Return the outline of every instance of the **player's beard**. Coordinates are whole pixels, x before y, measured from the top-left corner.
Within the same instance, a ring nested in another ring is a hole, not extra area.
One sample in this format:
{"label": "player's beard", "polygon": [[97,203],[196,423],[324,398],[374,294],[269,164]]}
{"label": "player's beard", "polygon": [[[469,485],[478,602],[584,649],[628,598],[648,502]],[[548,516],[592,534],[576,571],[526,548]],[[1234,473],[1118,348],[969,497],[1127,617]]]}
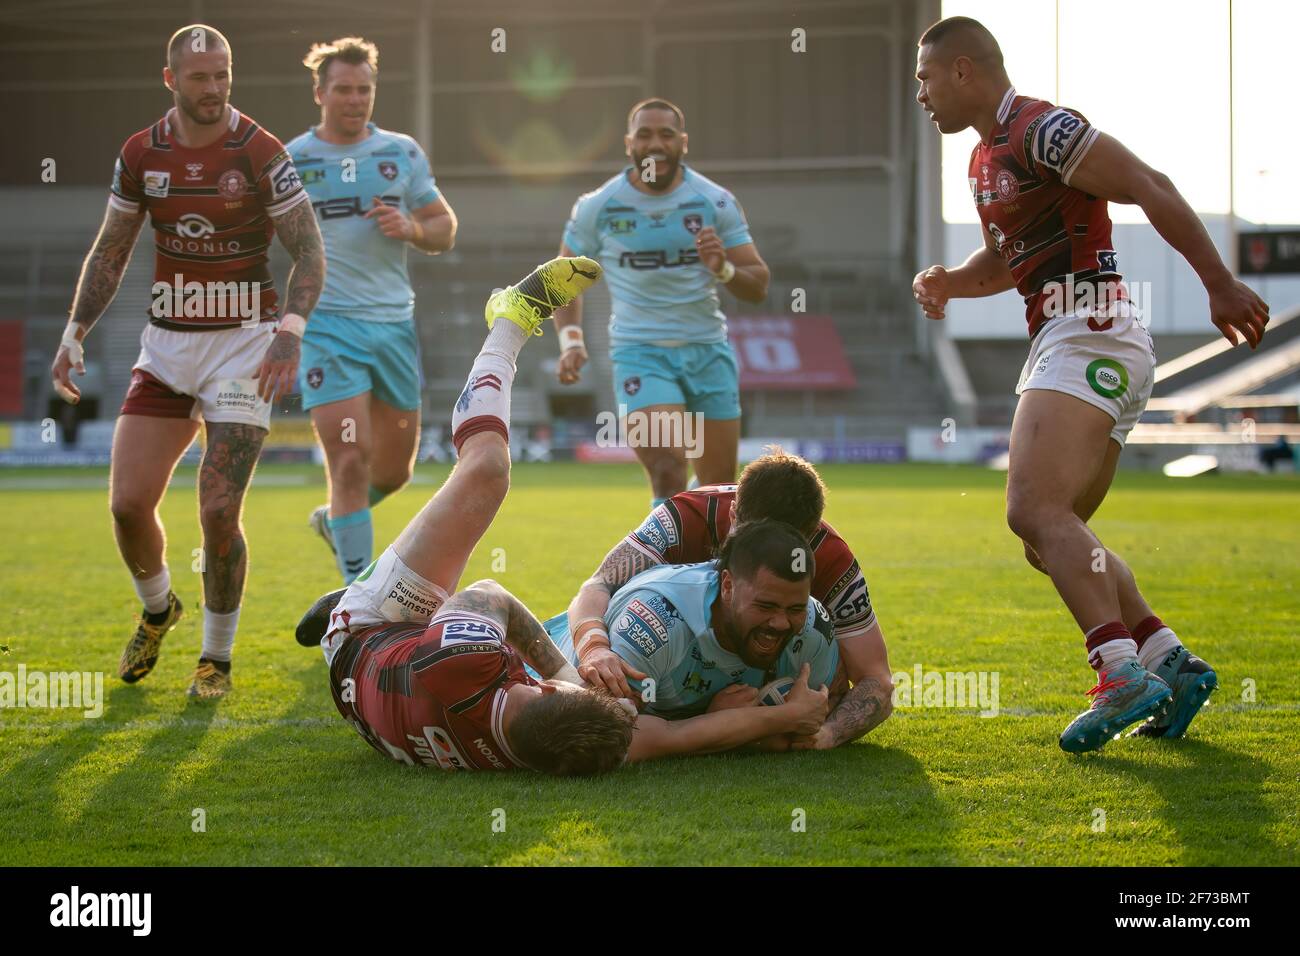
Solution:
{"label": "player's beard", "polygon": [[[793,634],[781,634],[762,627],[758,627],[751,630],[746,636],[739,655],[744,662],[752,667],[767,670],[774,664],[789,641]],[[775,641],[775,649],[767,656],[759,657],[752,648],[751,640],[757,637],[769,637]]]}
{"label": "player's beard", "polygon": [[635,173],[653,191],[664,191],[670,188],[681,162],[681,152],[664,151],[665,160],[661,162],[653,162],[655,179],[648,182],[644,177],[646,168],[646,159],[651,155],[652,150],[634,154]]}
{"label": "player's beard", "polygon": [[[194,122],[201,125],[211,125],[221,122],[229,98],[207,98],[211,101],[206,104],[201,100],[197,101],[186,98],[178,93],[176,98],[178,107],[186,116]],[[216,107],[215,115],[208,115],[208,111]]]}

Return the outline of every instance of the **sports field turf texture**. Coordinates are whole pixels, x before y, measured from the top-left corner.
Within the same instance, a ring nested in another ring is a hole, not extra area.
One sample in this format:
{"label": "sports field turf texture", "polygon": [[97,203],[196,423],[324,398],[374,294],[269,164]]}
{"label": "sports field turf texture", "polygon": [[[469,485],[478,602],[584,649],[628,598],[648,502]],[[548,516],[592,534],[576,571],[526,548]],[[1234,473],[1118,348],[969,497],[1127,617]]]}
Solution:
{"label": "sports field turf texture", "polygon": [[[1093,683],[1077,630],[1046,579],[1029,569],[1003,520],[1003,476],[983,469],[910,466],[825,466],[829,518],[862,560],[896,671],[985,671],[999,674],[1000,716],[982,719],[974,709],[903,708],[864,741],[827,753],[687,758],[631,768],[597,780],[555,780],[529,774],[448,773],[385,761],[337,716],[329,695],[323,659],[291,638],[298,615],[337,578],[328,549],[306,529],[307,514],[325,495],[319,468],[263,467],[245,510],[252,570],[236,645],[233,694],[215,706],[191,702],[184,695],[200,644],[200,583],[189,565],[199,543],[192,470],[182,470],[163,507],[173,579],[188,614],[166,641],[156,672],[136,687],[117,681],[116,664],[139,609],[112,542],[102,469],[0,473],[0,536],[4,605],[0,671],[104,670],[106,712],[89,721],[73,710],[0,710],[0,853],[8,864],[1268,864],[1300,864],[1300,667],[1300,484],[1295,477],[1223,476],[1184,481],[1124,472],[1093,524],[1107,545],[1126,556],[1158,613],[1217,669],[1222,687],[1182,741],[1114,740],[1099,755],[1069,756],[1056,740]],[[494,576],[543,617],[559,612],[602,555],[644,513],[649,493],[634,466],[516,466],[509,499],[472,561],[465,581]],[[445,467],[420,466],[418,483],[376,509],[377,545],[388,543],[447,473]],[[206,833],[191,829],[197,807],[206,815]],[[490,570],[497,548],[504,549],[505,570]],[[806,832],[791,829],[803,810]]]}

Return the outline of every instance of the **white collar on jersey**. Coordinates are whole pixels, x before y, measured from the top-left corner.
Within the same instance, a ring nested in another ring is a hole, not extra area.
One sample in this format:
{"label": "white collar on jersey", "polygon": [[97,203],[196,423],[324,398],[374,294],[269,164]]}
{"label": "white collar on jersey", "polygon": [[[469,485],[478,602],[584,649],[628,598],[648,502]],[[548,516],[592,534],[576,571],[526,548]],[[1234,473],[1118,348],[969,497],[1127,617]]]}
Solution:
{"label": "white collar on jersey", "polygon": [[1003,96],[997,111],[996,117],[999,124],[1005,123],[1009,116],[1011,105],[1017,94],[1014,86],[1010,86]]}
{"label": "white collar on jersey", "polygon": [[[238,110],[232,106],[230,106],[231,115],[229,124],[229,128],[232,132],[237,129],[240,119],[240,115]],[[175,106],[165,114],[164,121],[164,134],[170,136],[171,134],[171,117],[175,111]]]}

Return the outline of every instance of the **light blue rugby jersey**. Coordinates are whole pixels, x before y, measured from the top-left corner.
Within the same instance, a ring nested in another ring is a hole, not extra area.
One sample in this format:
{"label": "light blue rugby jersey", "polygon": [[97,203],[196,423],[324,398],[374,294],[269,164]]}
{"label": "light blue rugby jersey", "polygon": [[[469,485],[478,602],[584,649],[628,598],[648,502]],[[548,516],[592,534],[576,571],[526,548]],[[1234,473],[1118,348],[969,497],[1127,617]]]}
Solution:
{"label": "light blue rugby jersey", "polygon": [[[720,575],[713,562],[691,565],[669,565],[652,568],[633,578],[616,593],[604,618],[614,652],[655,681],[655,700],[644,707],[647,713],[668,718],[683,718],[703,713],[714,694],[731,684],[744,683],[757,688],[778,677],[795,677],[804,663],[810,664],[809,686],[830,685],[837,669],[839,654],[830,617],[817,599],[809,598],[805,627],[789,641],[769,673],[749,666],[737,655],[722,648],[711,627],[712,608],[720,591]],[[641,693],[645,682],[629,679],[629,686]],[[571,647],[561,648],[572,657]]]}
{"label": "light blue rugby jersey", "polygon": [[573,252],[599,260],[614,303],[610,324],[611,346],[661,342],[713,343],[727,341],[726,320],[720,308],[716,279],[699,260],[694,237],[702,227],[713,227],[726,249],[752,242],[745,216],[733,193],[684,165],[682,184],[664,195],[646,195],[627,181],[630,165],[596,190],[578,197],[564,231],[564,242]]}
{"label": "light blue rugby jersey", "polygon": [[371,321],[396,322],[412,319],[414,299],[407,270],[408,244],[384,236],[375,221],[362,218],[373,206],[373,196],[407,213],[435,201],[439,194],[426,156],[415,140],[405,134],[384,130],[369,123],[370,136],[356,144],[339,145],[327,143],[316,136],[314,128],[291,141],[286,147],[309,195],[323,235],[327,262],[326,282],[317,305],[318,310]]}

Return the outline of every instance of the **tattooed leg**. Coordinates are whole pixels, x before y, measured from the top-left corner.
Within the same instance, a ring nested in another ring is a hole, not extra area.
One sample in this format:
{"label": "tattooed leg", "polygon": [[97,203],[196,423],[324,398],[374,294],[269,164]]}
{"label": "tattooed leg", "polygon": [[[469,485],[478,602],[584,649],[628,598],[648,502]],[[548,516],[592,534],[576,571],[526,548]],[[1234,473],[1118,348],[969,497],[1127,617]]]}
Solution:
{"label": "tattooed leg", "polygon": [[215,422],[207,424],[207,447],[199,470],[199,507],[204,539],[204,590],[206,608],[217,613],[230,613],[240,606],[246,574],[247,555],[241,520],[244,495],[252,476],[267,430],[256,426],[234,423]]}

